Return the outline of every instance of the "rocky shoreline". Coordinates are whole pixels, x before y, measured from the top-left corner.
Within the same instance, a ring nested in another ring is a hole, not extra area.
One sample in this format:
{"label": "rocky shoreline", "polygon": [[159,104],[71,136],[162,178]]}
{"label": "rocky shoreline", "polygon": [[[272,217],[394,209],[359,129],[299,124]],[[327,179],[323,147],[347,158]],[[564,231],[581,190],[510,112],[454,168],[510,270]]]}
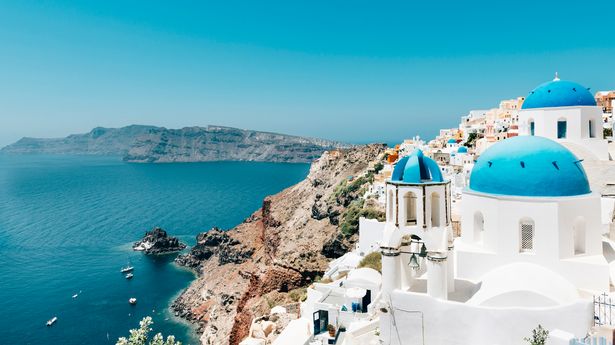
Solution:
{"label": "rocky shoreline", "polygon": [[[329,151],[313,163],[307,178],[298,184],[265,199],[261,208],[234,228],[226,231],[214,228],[197,236],[197,243],[188,253],[179,255],[174,262],[197,271],[198,278],[172,303],[171,309],[175,315],[189,321],[195,325],[202,344],[237,344],[248,334],[252,320],[268,315],[273,306],[297,303],[306,286],[318,279],[326,269],[330,258],[340,256],[353,246],[357,239],[356,234],[340,234],[340,224],[345,221],[349,208],[361,195],[368,181],[354,178],[365,175],[383,157],[384,145],[374,144],[348,149]],[[348,181],[354,181],[351,188],[347,188]]]}
{"label": "rocky shoreline", "polygon": [[250,258],[254,252],[253,248],[248,248],[241,245],[241,242],[229,236],[226,232],[214,227],[207,232],[197,235],[197,244],[191,248],[190,252],[186,254],[181,254],[174,260],[177,264],[194,269],[198,269],[203,261],[208,259],[214,255],[217,255],[219,265],[223,265],[228,263],[241,264]]}

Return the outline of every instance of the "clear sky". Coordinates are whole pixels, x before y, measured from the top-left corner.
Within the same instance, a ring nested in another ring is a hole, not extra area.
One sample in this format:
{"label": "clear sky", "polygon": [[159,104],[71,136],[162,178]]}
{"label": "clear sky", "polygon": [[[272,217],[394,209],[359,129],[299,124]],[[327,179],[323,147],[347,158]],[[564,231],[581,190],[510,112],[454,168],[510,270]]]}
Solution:
{"label": "clear sky", "polygon": [[0,1],[0,147],[24,136],[53,137],[88,131],[95,126],[117,127],[132,124],[146,124],[173,127],[214,124],[358,142],[399,140],[417,134],[431,138],[439,128],[453,127],[468,110],[494,107],[500,99],[523,96],[558,71],[562,78],[576,81],[594,90],[615,89],[615,21],[615,1],[419,1],[219,1],[57,1]]}

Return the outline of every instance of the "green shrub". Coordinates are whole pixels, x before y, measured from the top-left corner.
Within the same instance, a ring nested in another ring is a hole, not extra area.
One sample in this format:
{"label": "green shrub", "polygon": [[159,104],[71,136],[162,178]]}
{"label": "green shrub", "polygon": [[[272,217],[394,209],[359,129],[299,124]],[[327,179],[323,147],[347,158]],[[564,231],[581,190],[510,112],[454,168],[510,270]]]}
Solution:
{"label": "green shrub", "polygon": [[294,302],[300,302],[304,301],[307,297],[307,289],[305,288],[296,288],[298,289],[290,290],[288,294],[290,299]]}
{"label": "green shrub", "polygon": [[381,257],[381,253],[379,252],[372,252],[364,257],[361,261],[358,266],[358,268],[368,267],[376,270],[381,273],[382,268]]}
{"label": "green shrub", "polygon": [[352,202],[345,212],[343,216],[342,222],[340,225],[340,229],[343,234],[348,237],[354,234],[358,231],[359,223],[359,219],[363,210],[363,200],[359,199]]}
{"label": "green shrub", "polygon": [[468,138],[464,146],[469,147],[473,147],[475,144],[475,142],[478,138],[478,134],[476,133],[470,133],[468,136]]}
{"label": "green shrub", "polygon": [[379,221],[385,221],[386,217],[385,212],[374,208],[364,208],[362,212],[361,216],[368,219],[376,219]]}
{"label": "green shrub", "polygon": [[343,234],[348,237],[351,236],[357,232],[359,227],[359,220],[361,216],[368,219],[376,219],[380,221],[385,221],[385,213],[381,211],[374,208],[363,208],[364,202],[361,198],[352,202],[342,217],[342,221],[340,225],[340,229]]}
{"label": "green shrub", "polygon": [[613,132],[612,128],[604,128],[603,131],[604,138],[611,137],[612,137],[613,133]]}
{"label": "green shrub", "polygon": [[383,163],[379,162],[374,166],[374,170],[375,174],[378,174],[384,167]]}
{"label": "green shrub", "polygon": [[166,340],[164,338],[161,333],[157,333],[148,344],[148,337],[149,333],[152,329],[150,327],[153,323],[152,318],[148,316],[140,321],[139,325],[139,329],[130,329],[130,335],[128,338],[124,337],[119,338],[116,345],[147,345],[145,344],[154,345],[181,345],[181,342],[175,341],[175,337],[173,335],[169,335]]}
{"label": "green shrub", "polygon": [[532,334],[531,338],[524,338],[525,341],[532,345],[545,345],[547,339],[549,335],[549,331],[545,329],[539,324],[538,327],[533,330],[532,329]]}
{"label": "green shrub", "polygon": [[373,174],[369,174],[366,176],[362,176],[357,178],[349,183],[348,180],[343,180],[336,188],[333,194],[333,196],[337,199],[341,198],[345,198],[352,194],[356,192],[365,184],[373,180]]}

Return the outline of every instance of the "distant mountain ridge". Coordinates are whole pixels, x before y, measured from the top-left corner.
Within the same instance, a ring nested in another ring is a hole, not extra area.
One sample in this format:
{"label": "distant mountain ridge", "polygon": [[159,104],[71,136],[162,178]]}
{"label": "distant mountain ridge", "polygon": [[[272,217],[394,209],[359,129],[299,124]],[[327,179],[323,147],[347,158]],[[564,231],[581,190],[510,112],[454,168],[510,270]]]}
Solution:
{"label": "distant mountain ridge", "polygon": [[309,162],[318,158],[324,151],[351,146],[336,141],[249,130],[220,126],[196,127],[187,127],[180,129],[168,129],[163,127],[132,125],[120,128],[107,128],[97,127],[88,133],[70,135],[64,138],[43,139],[26,137],[1,149],[1,153],[22,154],[64,154],[87,155],[113,155],[122,156],[125,161],[132,162],[192,162],[215,161],[256,161],[279,162]]}

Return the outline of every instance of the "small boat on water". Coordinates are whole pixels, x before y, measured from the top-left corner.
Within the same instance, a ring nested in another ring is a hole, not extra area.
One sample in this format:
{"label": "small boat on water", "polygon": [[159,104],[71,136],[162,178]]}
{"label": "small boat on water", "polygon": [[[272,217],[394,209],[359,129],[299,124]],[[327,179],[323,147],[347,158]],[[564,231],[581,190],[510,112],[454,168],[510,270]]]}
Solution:
{"label": "small boat on water", "polygon": [[126,273],[130,272],[134,270],[134,267],[129,264],[126,266],[121,268],[120,272],[122,273]]}
{"label": "small boat on water", "polygon": [[132,274],[134,273],[130,273],[126,274],[125,278],[128,279],[132,279],[134,275]]}
{"label": "small boat on water", "polygon": [[72,296],[73,299],[77,298],[82,291],[81,289],[80,291]]}
{"label": "small boat on water", "polygon": [[53,325],[57,320],[58,319],[55,315],[53,318],[47,321],[46,326],[48,326],[48,327]]}
{"label": "small boat on water", "polygon": [[134,305],[136,305],[137,301],[137,299],[133,297],[129,299],[129,304]]}

